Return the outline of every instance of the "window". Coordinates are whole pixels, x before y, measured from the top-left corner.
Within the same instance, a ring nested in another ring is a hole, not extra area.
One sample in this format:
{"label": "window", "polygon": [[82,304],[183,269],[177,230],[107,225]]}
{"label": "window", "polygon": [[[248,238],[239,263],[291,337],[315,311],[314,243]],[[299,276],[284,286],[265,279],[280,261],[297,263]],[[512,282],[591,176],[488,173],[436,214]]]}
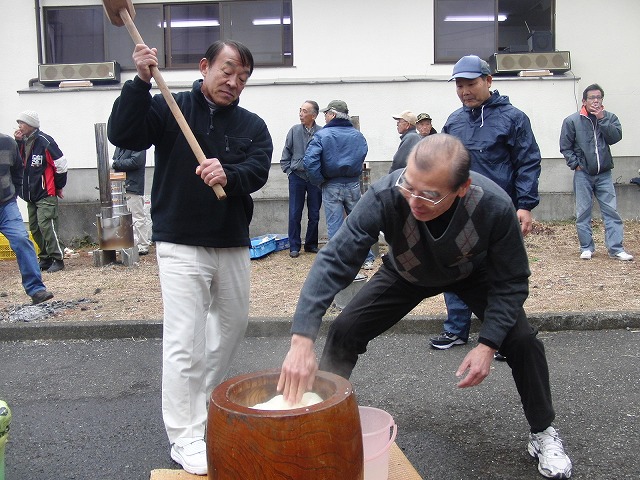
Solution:
{"label": "window", "polygon": [[[236,1],[134,5],[136,14],[134,22],[142,37],[148,45],[157,48],[161,68],[195,68],[210,44],[219,39],[232,39],[244,43],[252,52],[256,66],[289,66],[293,65],[291,0],[255,0],[251,1]],[[102,5],[76,7],[51,7],[43,9],[44,39],[43,49],[46,63],[75,63],[117,61],[123,69],[135,69],[131,56],[134,44],[125,28],[113,26],[105,14]]]}
{"label": "window", "polygon": [[[553,0],[435,0],[435,62],[455,62],[464,55],[475,54],[486,60],[495,53],[521,53],[531,51],[553,51],[553,27],[554,7]],[[537,33],[538,42],[531,45],[529,39],[533,32]]]}

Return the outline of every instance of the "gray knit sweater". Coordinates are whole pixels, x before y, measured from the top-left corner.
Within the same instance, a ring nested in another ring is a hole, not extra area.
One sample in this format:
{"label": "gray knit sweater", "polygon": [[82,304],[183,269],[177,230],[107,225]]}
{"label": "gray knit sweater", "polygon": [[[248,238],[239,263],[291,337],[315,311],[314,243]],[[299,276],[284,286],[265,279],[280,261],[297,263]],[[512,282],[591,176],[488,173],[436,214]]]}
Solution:
{"label": "gray knit sweater", "polygon": [[479,336],[498,347],[512,326],[528,295],[528,279],[530,271],[519,224],[512,201],[506,193],[492,181],[479,174],[472,173],[472,186],[458,204],[448,227],[439,238],[433,238],[425,224],[414,218],[406,201],[393,186],[401,171],[396,171],[376,182],[363,196],[337,233],[319,253],[303,286],[294,316],[291,332],[316,339],[323,315],[336,294],[350,283],[358,272],[371,246],[378,240],[379,232],[383,232],[389,247],[389,258],[397,273],[406,280],[417,285],[446,289],[450,285],[468,276],[480,265],[485,265],[491,284],[485,317]]}

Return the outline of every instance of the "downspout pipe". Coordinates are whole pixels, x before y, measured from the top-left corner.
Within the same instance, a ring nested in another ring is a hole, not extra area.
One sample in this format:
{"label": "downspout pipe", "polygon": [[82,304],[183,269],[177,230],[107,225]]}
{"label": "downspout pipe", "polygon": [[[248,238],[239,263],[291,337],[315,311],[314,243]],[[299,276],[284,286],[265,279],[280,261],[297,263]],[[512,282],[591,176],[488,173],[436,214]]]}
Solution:
{"label": "downspout pipe", "polygon": [[41,9],[40,4],[40,0],[35,0],[35,19],[37,40],[38,62],[39,65],[43,63],[42,54],[42,43],[41,20],[41,15],[40,13]]}

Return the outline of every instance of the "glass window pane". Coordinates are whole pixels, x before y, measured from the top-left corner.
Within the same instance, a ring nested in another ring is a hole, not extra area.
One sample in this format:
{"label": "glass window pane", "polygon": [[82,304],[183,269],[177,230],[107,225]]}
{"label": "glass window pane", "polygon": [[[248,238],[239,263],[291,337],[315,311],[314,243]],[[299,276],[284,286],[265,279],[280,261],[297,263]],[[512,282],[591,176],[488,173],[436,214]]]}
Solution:
{"label": "glass window pane", "polygon": [[[157,48],[158,54],[159,67],[162,68],[166,65],[164,60],[165,56],[164,35],[162,6],[158,5],[135,5],[135,10],[136,14],[134,22],[141,36],[146,44],[151,47]],[[107,61],[117,61],[123,69],[135,69],[132,57],[134,47],[134,43],[125,26],[119,27],[113,26],[105,14],[103,16],[105,24],[106,44],[105,56]]]}
{"label": "glass window pane", "polygon": [[104,40],[103,21],[105,14],[102,6],[90,6],[77,8],[50,8],[44,9],[44,27],[45,63],[80,63],[101,62],[106,60],[104,56]]}
{"label": "glass window pane", "polygon": [[[136,5],[135,24],[146,44],[157,49],[160,67],[195,68],[208,48],[214,41],[224,38],[233,39],[244,43],[252,51],[256,65],[276,66],[293,64],[293,49],[291,0],[255,0],[249,1],[208,2],[174,4],[160,3]],[[109,61],[117,61],[123,69],[135,69],[132,58],[133,42],[125,27],[115,27],[105,15],[102,6],[91,6],[43,9],[45,62],[50,63],[83,63]]]}
{"label": "glass window pane", "polygon": [[166,7],[166,24],[168,52],[167,66],[188,66],[195,67],[203,57],[208,47],[214,42],[220,39],[220,21],[218,4],[194,4],[190,5],[173,5]]}
{"label": "glass window pane", "polygon": [[[465,54],[474,53],[486,59],[495,53],[505,52],[520,53],[531,51],[553,51],[553,2],[536,0],[435,0],[435,26],[436,62],[453,62]],[[533,31],[539,32],[533,46],[529,44],[529,37]]]}
{"label": "glass window pane", "polygon": [[[542,2],[536,0],[498,0],[498,10],[504,20],[498,22],[498,52],[507,52],[516,53],[528,52],[534,45],[529,46],[528,41],[532,32],[536,31],[538,36],[545,35],[545,39],[550,43],[552,27],[552,1]],[[552,44],[547,46],[552,51]]]}
{"label": "glass window pane", "polygon": [[271,1],[249,2],[231,2],[223,4],[224,29],[225,37],[245,44],[252,51],[256,65],[291,65],[292,52],[291,45],[291,26],[290,3],[279,0]]}
{"label": "glass window pane", "polygon": [[464,55],[475,54],[487,60],[495,51],[495,0],[438,0],[436,4],[435,27],[436,36],[435,41],[435,59],[439,62],[455,62]]}

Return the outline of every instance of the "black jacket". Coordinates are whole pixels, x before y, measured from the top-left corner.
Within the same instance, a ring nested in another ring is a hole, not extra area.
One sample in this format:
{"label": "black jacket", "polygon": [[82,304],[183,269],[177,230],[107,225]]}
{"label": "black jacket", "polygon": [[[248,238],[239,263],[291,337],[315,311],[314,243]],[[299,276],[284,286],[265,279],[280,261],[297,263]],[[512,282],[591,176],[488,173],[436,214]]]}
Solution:
{"label": "black jacket", "polygon": [[124,84],[120,97],[115,101],[108,124],[108,138],[114,145],[131,150],[145,150],[155,144],[155,168],[151,196],[151,213],[153,225],[153,240],[182,244],[220,248],[250,246],[249,227],[253,212],[253,202],[250,194],[261,188],[267,182],[273,148],[272,141],[265,122],[258,116],[234,104],[211,112],[201,89],[202,80],[195,81],[191,91],[174,94],[176,101],[207,158],[218,158],[225,171],[228,183],[225,187],[226,200],[218,200],[214,192],[195,173],[198,163],[167,104],[161,94],[150,96],[151,85],[136,77]]}
{"label": "black jacket", "polygon": [[146,150],[138,151],[129,150],[116,147],[113,158],[112,167],[115,171],[126,173],[125,188],[125,192],[137,195],[144,195],[145,179]]}

